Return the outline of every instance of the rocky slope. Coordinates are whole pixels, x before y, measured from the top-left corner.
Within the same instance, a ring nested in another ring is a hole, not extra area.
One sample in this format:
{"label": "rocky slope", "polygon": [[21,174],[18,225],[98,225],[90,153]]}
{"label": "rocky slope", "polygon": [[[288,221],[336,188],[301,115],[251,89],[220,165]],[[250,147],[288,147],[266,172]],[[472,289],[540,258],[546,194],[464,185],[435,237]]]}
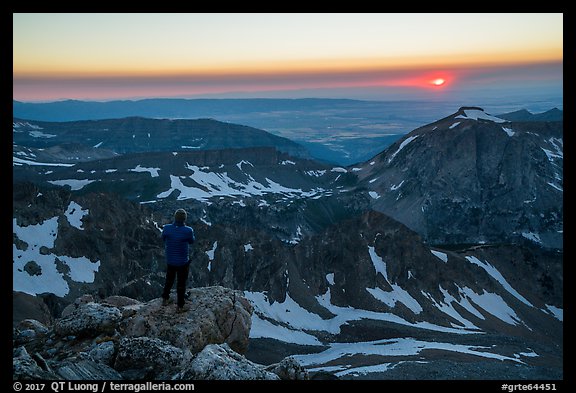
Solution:
{"label": "rocky slope", "polygon": [[260,364],[274,364],[290,354],[311,373],[330,372],[342,378],[386,378],[393,375],[414,379],[437,372],[434,365],[469,364],[453,377],[484,379],[488,369],[509,377],[554,379],[562,376],[563,311],[562,192],[562,136],[556,123],[504,123],[476,108],[463,108],[454,115],[413,132],[366,164],[343,168],[287,156],[273,148],[259,148],[197,152],[130,154],[63,165],[46,165],[31,155],[14,154],[13,268],[14,288],[14,325],[27,318],[37,319],[48,325],[61,318],[64,308],[86,292],[99,299],[121,294],[145,303],[159,297],[164,276],[163,253],[159,232],[177,207],[184,207],[197,234],[189,280],[191,287],[221,286],[241,291],[253,309],[246,358]]}
{"label": "rocky slope", "polygon": [[272,147],[296,157],[310,157],[305,148],[290,140],[255,128],[231,123],[220,122],[212,119],[154,119],[138,117],[127,117],[129,118],[63,122],[49,122],[26,120],[13,118],[13,142],[18,145],[36,148],[48,148],[64,144],[72,144],[83,145],[85,149],[93,148],[98,150],[112,151],[118,154],[165,151],[169,152],[176,151],[214,150],[231,148]]}
{"label": "rocky slope", "polygon": [[464,107],[452,115],[412,131],[373,159],[359,166],[362,170],[357,172],[362,185],[369,189],[373,200],[373,208],[394,217],[422,235],[429,242],[436,244],[532,241],[551,248],[562,248],[563,228],[563,122],[510,122],[487,114],[481,108]]}
{"label": "rocky slope", "polygon": [[[419,235],[393,219],[375,211],[343,218],[314,229],[312,234],[283,241],[263,225],[270,225],[270,217],[307,217],[310,207],[302,206],[291,213],[270,211],[256,205],[241,206],[224,202],[212,208],[220,212],[211,223],[201,221],[212,212],[189,209],[197,237],[193,250],[189,285],[198,288],[217,285],[241,290],[253,309],[247,358],[259,364],[277,363],[290,354],[311,371],[338,371],[342,377],[363,376],[356,371],[373,363],[395,365],[416,357],[420,360],[449,359],[456,355],[465,359],[507,365],[510,361],[531,368],[543,363],[560,366],[562,335],[562,255],[536,246],[480,247],[452,251],[426,245]],[[105,194],[72,196],[68,190],[46,190],[27,185],[18,195],[30,195],[15,212],[27,216],[29,221],[15,221],[14,272],[14,289],[39,295],[51,312],[47,324],[67,313],[65,307],[83,292],[102,298],[114,295],[128,295],[143,301],[157,298],[161,290],[164,269],[157,221],[153,218],[160,212]],[[398,357],[392,352],[357,355],[351,364],[345,352],[337,352],[338,345],[357,343],[359,348],[387,349],[378,342],[400,339],[409,339],[403,345],[421,348]],[[159,334],[152,321],[154,315],[143,311],[140,328],[130,328],[137,334]],[[44,244],[42,238],[34,238],[26,231],[43,228],[55,238],[52,244]],[[28,315],[20,308],[18,318],[33,318],[39,305],[34,304]],[[479,335],[483,336],[482,351],[470,353]],[[94,261],[79,259],[85,249],[92,249]],[[24,295],[15,296],[14,308],[22,307]],[[558,373],[539,371],[548,378]],[[435,351],[420,352],[431,346]],[[14,318],[15,326],[22,320]]]}
{"label": "rocky slope", "polygon": [[247,349],[251,321],[252,307],[241,292],[221,287],[208,287],[187,291],[188,304],[184,313],[177,313],[174,304],[163,306],[160,298],[145,302],[121,296],[113,296],[97,301],[89,294],[75,300],[52,325],[46,326],[36,320],[28,319],[21,321],[13,332],[13,379],[84,380],[249,380],[308,379],[308,374],[292,357],[268,367],[251,362],[242,355]]}

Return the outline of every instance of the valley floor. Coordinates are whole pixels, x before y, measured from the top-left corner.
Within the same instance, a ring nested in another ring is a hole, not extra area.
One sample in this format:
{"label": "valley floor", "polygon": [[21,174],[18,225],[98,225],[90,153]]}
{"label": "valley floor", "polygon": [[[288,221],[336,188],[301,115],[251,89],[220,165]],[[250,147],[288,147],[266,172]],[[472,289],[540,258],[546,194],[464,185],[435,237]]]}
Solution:
{"label": "valley floor", "polygon": [[316,375],[335,376],[343,380],[509,380],[551,381],[563,379],[562,343],[559,347],[532,340],[500,335],[486,334],[463,335],[447,334],[442,337],[410,337],[351,343],[333,343],[327,347],[294,345],[271,339],[251,339],[246,357],[253,361],[264,364],[272,363],[283,357],[292,355],[307,368],[312,378]]}

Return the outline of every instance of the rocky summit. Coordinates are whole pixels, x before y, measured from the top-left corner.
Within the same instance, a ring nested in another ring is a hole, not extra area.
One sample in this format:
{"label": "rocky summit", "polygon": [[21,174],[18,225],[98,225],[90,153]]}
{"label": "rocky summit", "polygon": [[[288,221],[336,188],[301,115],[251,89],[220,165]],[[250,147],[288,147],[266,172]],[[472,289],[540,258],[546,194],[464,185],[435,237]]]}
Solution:
{"label": "rocky summit", "polygon": [[428,242],[442,244],[512,241],[516,238],[523,238],[554,248],[562,248],[563,186],[563,122],[512,122],[488,114],[478,107],[462,107],[453,115],[419,128],[407,134],[379,155],[359,166],[358,175],[362,184],[369,189],[373,200],[373,208],[392,216],[423,235]]}
{"label": "rocky summit", "polygon": [[[107,379],[273,379],[278,378],[411,379],[563,379],[563,124],[557,120],[505,120],[476,107],[462,107],[452,115],[410,132],[370,160],[343,168],[281,151],[278,146],[255,146],[236,149],[129,152],[120,146],[47,145],[25,142],[48,130],[57,136],[57,125],[19,120],[13,125],[21,144],[14,145],[13,188],[13,284],[14,376],[20,378],[76,378],[83,375]],[[177,208],[185,208],[197,238],[191,252],[187,314],[175,315],[174,304],[162,307],[159,299],[165,275],[164,249],[159,233]],[[75,160],[73,151],[93,152]]]}
{"label": "rocky summit", "polygon": [[159,298],[146,302],[120,296],[114,296],[98,301],[90,296],[80,297],[66,309],[64,315],[49,327],[33,319],[22,320],[14,329],[13,336],[14,353],[13,362],[13,379],[122,380],[154,379],[159,380],[193,380],[308,379],[307,371],[291,358],[267,367],[252,362],[243,355],[247,348],[251,321],[252,307],[241,292],[221,287],[220,286],[191,289],[187,294],[188,304],[184,313],[176,313],[175,304],[164,306]]}

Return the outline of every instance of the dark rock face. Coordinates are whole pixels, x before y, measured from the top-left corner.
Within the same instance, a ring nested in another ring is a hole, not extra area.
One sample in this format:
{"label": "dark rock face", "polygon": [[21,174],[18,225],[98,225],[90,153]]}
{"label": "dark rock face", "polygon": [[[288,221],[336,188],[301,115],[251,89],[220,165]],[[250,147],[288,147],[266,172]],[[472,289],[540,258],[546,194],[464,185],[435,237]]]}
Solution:
{"label": "dark rock face", "polygon": [[540,243],[546,247],[562,248],[563,122],[512,123],[490,116],[480,109],[464,107],[453,115],[413,131],[364,165],[359,173],[364,184],[378,194],[373,203],[374,208],[390,215],[421,234],[426,241],[438,244],[519,241],[523,238]]}
{"label": "dark rock face", "polygon": [[13,292],[12,300],[13,306],[13,325],[14,325],[23,320],[30,318],[38,321],[46,325],[52,323],[53,319],[52,315],[47,305],[46,305],[41,297],[34,296],[21,292]]}
{"label": "dark rock face", "polygon": [[[107,296],[120,293],[122,289],[134,280],[151,275],[147,288],[154,287],[153,291],[147,293],[144,289],[138,294],[141,299],[150,299],[158,296],[159,288],[151,285],[156,277],[154,273],[163,269],[163,250],[159,230],[140,206],[110,194],[93,194],[71,198],[71,192],[59,187],[39,187],[30,183],[14,183],[14,228],[30,228],[44,225],[52,219],[57,228],[53,236],[54,240],[46,246],[41,246],[42,238],[32,236],[27,238],[27,242],[15,236],[17,249],[22,251],[21,258],[35,258],[24,266],[41,261],[44,268],[40,267],[32,272],[24,267],[22,273],[31,276],[35,276],[43,282],[49,282],[42,275],[45,269],[48,275],[53,265],[60,269],[62,282],[69,290],[53,300],[61,305],[52,304],[53,316],[59,316],[64,306],[77,297],[87,292]],[[93,278],[76,277],[70,269],[79,258],[85,258],[86,264],[96,271]],[[85,209],[79,222],[75,222],[72,205],[77,213],[81,209]],[[37,247],[40,252],[30,254]]]}

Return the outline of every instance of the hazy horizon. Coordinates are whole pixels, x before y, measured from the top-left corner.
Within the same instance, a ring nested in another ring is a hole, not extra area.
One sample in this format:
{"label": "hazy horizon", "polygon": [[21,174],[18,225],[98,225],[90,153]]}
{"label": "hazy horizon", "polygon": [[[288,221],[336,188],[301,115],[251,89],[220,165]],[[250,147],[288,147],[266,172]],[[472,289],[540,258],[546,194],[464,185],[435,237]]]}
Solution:
{"label": "hazy horizon", "polygon": [[341,98],[368,100],[429,100],[472,101],[477,98],[524,96],[528,99],[563,96],[563,13],[399,14],[300,14],[85,14],[13,14],[13,99],[24,102],[49,102],[70,99],[91,101],[134,100],[149,98]]}

